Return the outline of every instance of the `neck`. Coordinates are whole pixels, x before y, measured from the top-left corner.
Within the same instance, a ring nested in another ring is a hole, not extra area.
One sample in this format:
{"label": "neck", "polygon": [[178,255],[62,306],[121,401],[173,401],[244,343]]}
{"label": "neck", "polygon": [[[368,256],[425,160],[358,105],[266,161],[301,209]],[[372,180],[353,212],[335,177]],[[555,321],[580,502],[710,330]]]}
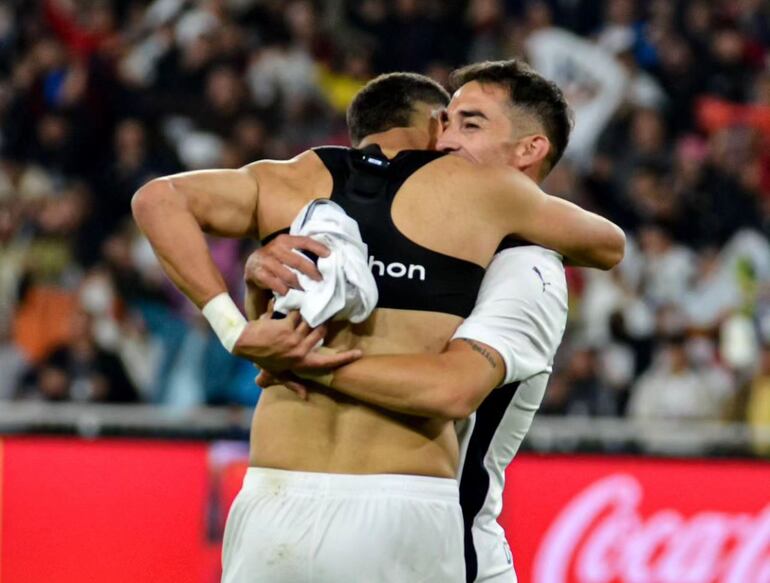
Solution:
{"label": "neck", "polygon": [[393,129],[367,136],[359,143],[358,148],[362,148],[374,144],[378,145],[384,152],[398,152],[402,150],[419,149],[428,149],[429,145],[426,132],[415,128],[393,128]]}
{"label": "neck", "polygon": [[511,164],[515,168],[516,168],[531,179],[537,184],[539,184],[544,180],[545,176],[542,175],[542,168],[541,164],[534,164],[527,166],[518,166]]}
{"label": "neck", "polygon": [[536,183],[539,184],[541,181],[541,179],[539,171],[533,167],[522,169],[522,172]]}

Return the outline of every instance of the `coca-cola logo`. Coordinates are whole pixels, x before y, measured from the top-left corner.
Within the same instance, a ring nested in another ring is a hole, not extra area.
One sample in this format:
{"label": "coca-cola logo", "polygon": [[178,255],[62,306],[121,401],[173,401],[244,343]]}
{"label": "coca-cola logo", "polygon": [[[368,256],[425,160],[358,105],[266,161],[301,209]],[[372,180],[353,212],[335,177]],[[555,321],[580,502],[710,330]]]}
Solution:
{"label": "coca-cola logo", "polygon": [[641,483],[632,475],[614,474],[592,484],[572,499],[562,510],[548,529],[535,557],[532,583],[770,583],[770,504],[755,514],[703,511],[687,517],[675,509],[663,508],[646,517],[641,515],[640,508],[644,493]]}

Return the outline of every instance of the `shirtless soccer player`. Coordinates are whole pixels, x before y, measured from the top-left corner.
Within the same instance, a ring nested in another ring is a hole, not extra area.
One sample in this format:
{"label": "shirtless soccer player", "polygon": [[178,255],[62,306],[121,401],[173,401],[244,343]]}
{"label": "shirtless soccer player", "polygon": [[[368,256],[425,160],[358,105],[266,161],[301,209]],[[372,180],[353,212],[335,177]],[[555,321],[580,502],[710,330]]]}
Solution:
{"label": "shirtless soccer player", "polygon": [[[538,246],[520,245],[500,250],[487,269],[474,310],[454,334],[454,338],[441,354],[367,357],[336,371],[330,386],[359,399],[390,410],[419,416],[456,418],[461,451],[460,500],[464,516],[467,583],[515,583],[512,555],[498,521],[506,468],[516,453],[542,399],[554,356],[566,326],[567,292],[561,256]],[[523,64],[511,61],[473,65],[453,73],[454,95],[444,118],[444,129],[436,148],[476,161],[507,164],[539,181],[556,161],[543,158],[534,162],[521,153],[521,142],[543,133],[550,143],[566,141],[555,137],[563,132],[566,107],[560,92]],[[256,285],[282,293],[298,285],[297,278],[283,266],[287,260],[313,278],[320,275],[309,262],[297,263],[290,249],[311,247],[317,253],[323,253],[311,239],[282,236],[254,253],[247,263],[247,275]]]}
{"label": "shirtless soccer player", "polygon": [[[441,87],[418,75],[396,74],[375,79],[360,92],[349,111],[351,138],[358,147],[379,146],[369,156],[381,158],[377,164],[363,164],[355,150],[322,148],[306,152],[288,162],[258,162],[242,169],[188,173],[157,180],[140,189],[133,201],[134,216],[152,244],[169,276],[207,316],[216,329],[239,318],[205,244],[204,231],[232,237],[265,237],[286,228],[309,200],[332,197],[358,222],[371,254],[386,265],[397,263],[423,265],[426,279],[395,278],[387,285],[379,280],[380,300],[372,317],[362,325],[330,325],[326,345],[343,350],[358,348],[370,354],[440,352],[461,320],[470,314],[484,271],[505,235],[511,234],[557,249],[579,262],[609,268],[622,255],[623,237],[613,225],[564,201],[545,195],[528,176],[501,165],[474,164],[463,158],[425,150],[434,146],[438,125],[431,111],[446,105],[448,97]],[[463,582],[463,531],[456,478],[459,456],[453,425],[448,419],[394,413],[337,393],[313,392],[305,402],[287,388],[273,387],[264,392],[254,414],[250,468],[228,519],[223,560],[224,581],[406,582],[411,581]],[[291,317],[276,321],[261,319],[239,329],[233,353],[259,362],[286,351],[286,345],[296,344],[296,353],[308,352],[318,338]]]}

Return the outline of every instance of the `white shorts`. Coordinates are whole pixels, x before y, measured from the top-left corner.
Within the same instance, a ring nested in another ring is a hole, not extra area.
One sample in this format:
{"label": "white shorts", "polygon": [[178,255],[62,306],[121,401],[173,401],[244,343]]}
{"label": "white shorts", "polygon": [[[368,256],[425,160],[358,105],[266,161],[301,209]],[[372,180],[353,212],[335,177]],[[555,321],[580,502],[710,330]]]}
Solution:
{"label": "white shorts", "polygon": [[464,583],[463,526],[456,480],[404,475],[360,475],[309,473],[249,467],[242,488],[232,505],[225,530],[223,549],[223,583]]}

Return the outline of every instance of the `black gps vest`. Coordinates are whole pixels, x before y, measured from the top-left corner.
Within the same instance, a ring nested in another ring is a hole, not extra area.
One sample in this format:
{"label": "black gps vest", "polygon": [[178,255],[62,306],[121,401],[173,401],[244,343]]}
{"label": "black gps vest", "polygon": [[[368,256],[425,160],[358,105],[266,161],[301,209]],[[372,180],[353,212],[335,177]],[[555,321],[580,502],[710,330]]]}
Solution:
{"label": "black gps vest", "polygon": [[[358,222],[362,238],[368,247],[370,266],[379,290],[378,308],[386,308],[438,312],[467,317],[472,310],[485,270],[477,264],[431,250],[416,244],[399,231],[392,220],[391,207],[398,190],[411,175],[425,165],[443,156],[440,152],[415,150],[403,151],[391,159],[386,158],[377,146],[370,146],[362,150],[339,147],[320,147],[313,150],[320,158],[334,179],[331,200],[343,207],[347,214]],[[285,229],[264,239],[265,244]]]}

